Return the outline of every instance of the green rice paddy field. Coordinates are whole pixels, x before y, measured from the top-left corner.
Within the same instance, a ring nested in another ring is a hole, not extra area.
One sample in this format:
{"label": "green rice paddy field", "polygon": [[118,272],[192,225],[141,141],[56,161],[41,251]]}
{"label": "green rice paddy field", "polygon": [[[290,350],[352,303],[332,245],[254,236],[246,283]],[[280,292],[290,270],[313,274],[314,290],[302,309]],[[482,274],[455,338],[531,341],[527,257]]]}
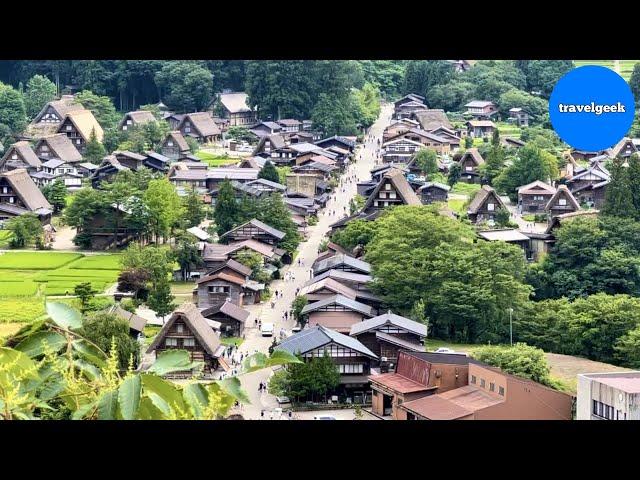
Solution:
{"label": "green rice paddy field", "polygon": [[[620,68],[620,74],[624,79],[628,81],[630,77],[633,70],[635,64],[640,62],[640,60],[619,60]],[[574,63],[576,67],[588,65],[597,65],[606,67],[615,70],[614,65],[615,60],[575,60]]]}
{"label": "green rice paddy field", "polygon": [[119,261],[120,255],[116,254],[89,256],[73,253],[39,252],[7,252],[0,255],[0,324],[10,324],[11,328],[4,328],[0,333],[0,337],[8,331],[17,328],[22,324],[30,322],[45,314],[44,302],[47,295],[73,295],[74,289],[79,283],[90,282],[95,291],[103,292],[111,285],[116,282],[120,269]]}

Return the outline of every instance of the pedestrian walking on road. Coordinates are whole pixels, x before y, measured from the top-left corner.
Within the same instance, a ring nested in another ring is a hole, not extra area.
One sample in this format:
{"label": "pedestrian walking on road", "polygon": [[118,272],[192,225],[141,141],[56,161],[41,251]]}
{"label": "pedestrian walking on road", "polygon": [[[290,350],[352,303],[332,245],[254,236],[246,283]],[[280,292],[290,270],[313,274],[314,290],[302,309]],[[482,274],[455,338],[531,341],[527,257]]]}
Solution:
{"label": "pedestrian walking on road", "polygon": [[262,420],[264,420],[264,410],[261,410],[261,411],[260,415]]}
{"label": "pedestrian walking on road", "polygon": [[272,299],[271,304],[271,308],[274,309],[275,305],[275,303]]}

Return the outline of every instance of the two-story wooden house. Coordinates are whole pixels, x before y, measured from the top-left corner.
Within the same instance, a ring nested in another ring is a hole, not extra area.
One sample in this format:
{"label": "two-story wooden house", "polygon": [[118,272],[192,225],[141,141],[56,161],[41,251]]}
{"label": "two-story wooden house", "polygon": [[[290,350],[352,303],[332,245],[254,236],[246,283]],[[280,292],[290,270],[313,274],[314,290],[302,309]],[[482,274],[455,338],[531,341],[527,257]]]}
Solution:
{"label": "two-story wooden house", "polygon": [[283,132],[289,135],[297,133],[302,129],[302,124],[299,120],[293,119],[282,119],[277,121],[277,124],[281,126]]}
{"label": "two-story wooden house", "polygon": [[373,317],[376,313],[371,306],[349,298],[339,294],[314,302],[306,305],[300,314],[306,319],[306,323],[311,327],[319,325],[344,333],[348,334],[353,324],[363,321],[364,319]]}
{"label": "two-story wooden house", "polygon": [[491,222],[495,220],[495,215],[499,209],[507,209],[503,202],[495,190],[488,185],[483,185],[481,189],[476,193],[468,208],[467,214],[472,223],[479,223],[485,221]]}
{"label": "two-story wooden house", "polygon": [[[177,349],[189,351],[192,362],[204,362],[203,374],[210,375],[219,367],[219,360],[225,349],[211,325],[201,313],[194,303],[185,303],[176,309],[162,327],[148,348],[147,353],[155,352],[156,356],[165,351]],[[171,377],[190,377],[196,372],[190,371],[184,372],[174,372]]]}
{"label": "two-story wooden house", "polygon": [[577,201],[581,204],[585,204],[596,209],[600,209],[604,205],[607,185],[610,183],[610,174],[606,168],[598,162],[594,162],[589,168],[575,175],[567,180],[566,184],[569,189]]}
{"label": "two-story wooden house", "polygon": [[283,127],[279,124],[275,122],[269,121],[262,121],[251,127],[249,130],[253,133],[259,138],[272,135],[281,134],[283,131]]}
{"label": "two-story wooden house", "polygon": [[43,224],[47,225],[50,221],[53,208],[36,185],[33,180],[29,175],[26,169],[15,169],[10,171],[0,172],[0,221],[9,219],[27,213],[33,213],[37,215]]}
{"label": "two-story wooden house", "polygon": [[200,143],[212,143],[219,140],[221,137],[221,131],[214,121],[210,114],[206,112],[196,112],[184,115],[184,116],[176,129],[179,130],[184,137],[190,137],[195,139]]}
{"label": "two-story wooden house", "polygon": [[82,173],[78,171],[79,162],[70,163],[54,158],[43,163],[41,169],[37,172],[33,173],[31,176],[38,187],[43,187],[57,180],[62,181],[67,189],[71,191],[79,190],[82,186],[82,181],[84,177]]}
{"label": "two-story wooden house", "polygon": [[450,186],[437,182],[427,182],[418,188],[418,194],[423,204],[427,205],[431,204],[435,202],[448,202],[448,194],[451,188]]}
{"label": "two-story wooden house", "polygon": [[370,213],[390,206],[401,205],[420,205],[421,201],[415,193],[400,170],[393,169],[383,175],[381,180],[368,198],[362,210],[365,213]]}
{"label": "two-story wooden house", "polygon": [[69,137],[73,144],[80,153],[84,154],[87,144],[93,132],[98,142],[102,142],[103,138],[103,130],[90,110],[76,110],[68,113],[57,129],[57,133],[64,133]]}
{"label": "two-story wooden house", "polygon": [[64,133],[52,135],[43,137],[37,142],[34,148],[34,151],[41,161],[47,161],[53,159],[57,159],[67,163],[71,163],[82,162],[82,156],[73,143]]}
{"label": "two-story wooden house", "polygon": [[322,326],[317,326],[304,329],[282,341],[275,349],[285,351],[302,357],[303,361],[308,362],[315,358],[327,356],[331,358],[340,374],[340,387],[334,392],[327,392],[331,394],[336,393],[345,395],[354,403],[366,403],[370,398],[367,375],[371,372],[371,362],[377,360],[377,356],[356,339]]}
{"label": "two-story wooden house", "polygon": [[146,123],[157,121],[154,116],[150,111],[138,110],[140,111],[135,111],[126,113],[123,118],[119,123],[118,128],[122,131],[126,131],[130,130],[134,127],[143,125]]}
{"label": "two-story wooden house", "polygon": [[544,213],[546,205],[548,204],[550,199],[555,195],[556,189],[552,186],[538,180],[520,187],[517,189],[518,197],[518,212],[521,214],[537,214]]}
{"label": "two-story wooden house", "polygon": [[228,301],[209,307],[205,308],[201,311],[202,315],[209,320],[220,324],[220,330],[222,335],[233,337],[242,337],[244,333],[245,325],[250,317],[250,312],[236,305],[232,301]]}
{"label": "two-story wooden house", "polygon": [[343,253],[340,253],[324,259],[316,260],[312,266],[313,277],[330,270],[339,270],[347,272],[357,273],[367,275],[371,274],[371,265],[364,261]]}
{"label": "two-story wooden house", "polygon": [[176,130],[168,133],[167,137],[164,140],[161,147],[161,154],[172,160],[177,160],[190,154],[190,148],[188,144],[180,131]]}
{"label": "two-story wooden house", "polygon": [[521,108],[516,107],[509,109],[509,121],[515,125],[522,128],[528,127],[529,123],[529,114]]}
{"label": "two-story wooden house", "polygon": [[571,213],[580,210],[580,206],[578,202],[567,187],[566,185],[559,185],[553,196],[549,200],[545,206],[545,210],[548,215],[550,222],[553,217],[567,213]]}
{"label": "two-story wooden house", "polygon": [[28,142],[24,141],[19,141],[9,146],[2,158],[0,160],[0,172],[4,172],[16,169],[24,169],[30,173],[34,173],[42,168],[42,163]]}
{"label": "two-story wooden house", "polygon": [[84,110],[84,108],[81,104],[76,102],[73,95],[63,95],[59,100],[55,100],[47,103],[28,126],[26,132],[32,138],[38,138],[56,133],[57,129],[60,124],[69,112]]}
{"label": "two-story wooden house", "polygon": [[497,129],[495,123],[489,120],[472,120],[467,122],[466,121],[467,132],[469,136],[476,138],[491,137]]}
{"label": "two-story wooden house", "polygon": [[461,168],[460,171],[460,181],[467,183],[481,183],[481,176],[478,169],[484,162],[484,160],[477,148],[470,148],[461,156],[459,163]]}
{"label": "two-story wooden house", "polygon": [[236,92],[232,93],[224,93],[219,95],[219,101],[223,111],[223,118],[228,119],[229,121],[229,126],[248,126],[256,123],[256,112],[249,107],[248,102],[248,95],[243,92]]}
{"label": "two-story wooden house", "polygon": [[253,219],[245,223],[236,227],[220,236],[220,240],[224,243],[238,242],[251,239],[254,239],[270,245],[276,245],[283,240],[286,235],[285,233],[268,225],[260,220]]}
{"label": "two-story wooden house", "polygon": [[402,351],[424,352],[425,348],[423,344],[424,340],[427,336],[427,329],[426,325],[392,313],[388,312],[355,324],[351,328],[349,335],[357,339],[378,356],[380,369],[383,373],[394,368],[397,363],[398,353]]}
{"label": "two-story wooden house", "polygon": [[479,101],[475,100],[466,104],[465,107],[467,109],[466,113],[472,116],[478,120],[491,120],[498,117],[498,108],[494,102],[488,101]]}

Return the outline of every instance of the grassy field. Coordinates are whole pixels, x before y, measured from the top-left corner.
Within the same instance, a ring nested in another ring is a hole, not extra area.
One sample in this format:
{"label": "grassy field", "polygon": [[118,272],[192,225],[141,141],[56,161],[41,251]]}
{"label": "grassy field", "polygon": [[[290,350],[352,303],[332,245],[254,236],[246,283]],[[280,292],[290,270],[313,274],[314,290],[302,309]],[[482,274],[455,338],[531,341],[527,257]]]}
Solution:
{"label": "grassy field", "polygon": [[464,213],[464,205],[467,201],[460,199],[449,199],[447,203],[450,209],[459,214],[460,214]]}
{"label": "grassy field", "polygon": [[194,282],[190,282],[172,281],[170,287],[171,285],[171,293],[175,295],[176,294],[191,294],[195,286]]}
{"label": "grassy field", "polygon": [[120,254],[86,257],[81,254],[49,252],[8,252],[0,255],[0,323],[15,323],[30,322],[44,314],[44,295],[73,295],[75,286],[81,283],[90,282],[95,290],[101,293],[116,281],[120,270],[119,262]]}
{"label": "grassy field", "polygon": [[[620,74],[624,79],[628,81],[630,77],[634,67],[635,63],[640,63],[640,60],[619,60],[620,66]],[[575,60],[574,63],[576,67],[588,65],[594,65],[603,66],[614,70],[614,60]]]}
{"label": "grassy field", "polygon": [[219,167],[233,164],[238,163],[240,159],[232,157],[216,155],[208,152],[199,151],[194,155],[202,161],[206,163],[211,167]]}
{"label": "grassy field", "polygon": [[458,182],[452,187],[451,193],[464,195],[471,196],[475,194],[482,186],[479,184],[470,184],[462,182]]}
{"label": "grassy field", "polygon": [[109,255],[98,255],[85,257],[74,262],[71,268],[75,269],[90,270],[120,270],[120,262],[121,256],[117,254],[111,254]]}
{"label": "grassy field", "polygon": [[497,122],[496,124],[498,128],[501,137],[520,138],[523,130],[519,127],[510,123],[504,122]]}
{"label": "grassy field", "polygon": [[82,257],[82,254],[68,253],[36,252],[11,252],[0,255],[0,269],[35,270],[46,270],[59,268],[72,262]]}
{"label": "grassy field", "polygon": [[244,340],[242,338],[236,337],[221,337],[220,339],[220,343],[227,346],[234,345],[237,347],[241,345],[242,344]]}

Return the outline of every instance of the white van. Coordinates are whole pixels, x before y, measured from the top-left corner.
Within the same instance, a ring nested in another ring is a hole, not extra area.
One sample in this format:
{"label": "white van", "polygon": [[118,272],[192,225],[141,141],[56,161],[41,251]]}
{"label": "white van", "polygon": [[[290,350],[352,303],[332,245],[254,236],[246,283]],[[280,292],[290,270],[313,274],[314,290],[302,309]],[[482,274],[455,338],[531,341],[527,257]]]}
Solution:
{"label": "white van", "polygon": [[272,323],[262,323],[260,330],[263,337],[269,337],[273,336],[274,330],[274,324]]}

